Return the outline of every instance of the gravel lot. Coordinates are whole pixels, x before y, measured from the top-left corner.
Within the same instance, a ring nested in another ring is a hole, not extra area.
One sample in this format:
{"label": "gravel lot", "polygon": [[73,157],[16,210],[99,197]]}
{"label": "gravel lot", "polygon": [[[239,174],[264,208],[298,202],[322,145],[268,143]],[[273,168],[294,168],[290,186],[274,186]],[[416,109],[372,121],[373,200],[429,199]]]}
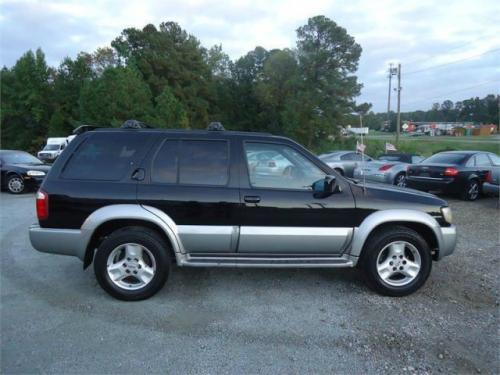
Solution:
{"label": "gravel lot", "polygon": [[450,200],[459,232],[458,246],[454,255],[434,264],[431,276],[424,288],[410,297],[395,299],[378,296],[364,286],[356,270],[281,270],[176,268],[164,289],[150,300],[133,303],[118,302],[100,290],[91,267],[83,273],[81,262],[75,258],[38,253],[30,246],[27,228],[35,220],[33,195],[13,196],[3,193],[0,197],[1,208],[1,285],[1,373],[119,373],[143,372],[168,373],[386,373],[392,371],[399,373],[499,373],[499,212],[496,199],[491,198],[473,202]]}

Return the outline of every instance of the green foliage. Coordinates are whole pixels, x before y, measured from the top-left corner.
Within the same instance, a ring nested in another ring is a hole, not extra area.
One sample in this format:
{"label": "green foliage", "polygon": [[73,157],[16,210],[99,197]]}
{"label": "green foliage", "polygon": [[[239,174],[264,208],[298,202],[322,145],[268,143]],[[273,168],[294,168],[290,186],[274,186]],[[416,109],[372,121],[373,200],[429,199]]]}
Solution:
{"label": "green foliage", "polygon": [[174,95],[170,88],[166,87],[160,95],[156,99],[155,115],[154,124],[161,128],[174,128],[189,129],[189,124],[188,118],[184,108]]}
{"label": "green foliage", "polygon": [[118,126],[128,119],[134,119],[147,122],[151,119],[153,112],[152,100],[151,93],[147,84],[140,78],[139,74],[130,68],[120,67],[106,69],[102,75],[91,81],[85,83],[80,96],[80,106],[81,118],[84,123],[105,125],[108,126]]}

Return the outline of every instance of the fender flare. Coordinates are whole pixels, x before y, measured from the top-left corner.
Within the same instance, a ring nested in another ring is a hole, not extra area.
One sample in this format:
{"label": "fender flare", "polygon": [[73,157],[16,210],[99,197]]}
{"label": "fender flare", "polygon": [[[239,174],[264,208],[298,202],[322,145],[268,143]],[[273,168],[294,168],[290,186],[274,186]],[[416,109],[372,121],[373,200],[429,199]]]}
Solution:
{"label": "fender flare", "polygon": [[166,214],[160,210],[149,206],[144,206],[137,204],[116,204],[102,207],[93,212],[84,222],[81,227],[81,232],[84,244],[84,251],[80,258],[83,259],[88,246],[95,230],[103,224],[115,220],[125,219],[132,220],[143,220],[154,224],[163,230],[170,242],[178,264],[182,264],[184,259],[185,253],[182,243],[178,234],[177,226],[173,220]]}
{"label": "fender flare", "polygon": [[434,218],[425,212],[408,209],[390,209],[375,212],[366,217],[359,227],[354,228],[353,240],[351,246],[350,255],[358,257],[361,255],[366,241],[370,234],[378,227],[384,224],[388,224],[392,222],[397,223],[405,223],[403,222],[422,224],[431,229],[437,239],[438,248],[441,248],[443,243],[443,238],[440,226]]}

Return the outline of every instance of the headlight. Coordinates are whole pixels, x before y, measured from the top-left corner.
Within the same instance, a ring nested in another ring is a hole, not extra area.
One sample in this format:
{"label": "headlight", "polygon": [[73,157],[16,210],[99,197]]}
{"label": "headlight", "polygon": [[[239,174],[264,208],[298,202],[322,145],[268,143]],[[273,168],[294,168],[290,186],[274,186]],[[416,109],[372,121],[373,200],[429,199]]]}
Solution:
{"label": "headlight", "polygon": [[30,176],[45,176],[45,172],[41,171],[38,171],[31,170],[27,171],[27,175]]}
{"label": "headlight", "polygon": [[449,224],[452,224],[453,216],[452,217],[452,212],[450,207],[442,207],[441,210],[444,220]]}

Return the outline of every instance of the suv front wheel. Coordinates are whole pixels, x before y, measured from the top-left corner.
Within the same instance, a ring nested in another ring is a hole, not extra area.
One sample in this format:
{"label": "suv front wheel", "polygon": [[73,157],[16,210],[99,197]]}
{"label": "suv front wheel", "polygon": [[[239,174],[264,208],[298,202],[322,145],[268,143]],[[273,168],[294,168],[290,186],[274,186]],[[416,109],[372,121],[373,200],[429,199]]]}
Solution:
{"label": "suv front wheel", "polygon": [[117,299],[132,301],[145,299],[150,297],[160,290],[165,283],[170,272],[171,261],[169,248],[164,239],[151,229],[143,227],[124,227],[113,232],[103,240],[98,249],[94,261],[94,269],[97,280],[103,289]]}
{"label": "suv front wheel", "polygon": [[362,255],[361,264],[368,286],[381,294],[389,296],[406,296],[418,290],[426,281],[430,273],[432,265],[431,253],[427,242],[416,231],[405,227],[398,226],[391,228],[387,228],[375,234],[370,240]]}

